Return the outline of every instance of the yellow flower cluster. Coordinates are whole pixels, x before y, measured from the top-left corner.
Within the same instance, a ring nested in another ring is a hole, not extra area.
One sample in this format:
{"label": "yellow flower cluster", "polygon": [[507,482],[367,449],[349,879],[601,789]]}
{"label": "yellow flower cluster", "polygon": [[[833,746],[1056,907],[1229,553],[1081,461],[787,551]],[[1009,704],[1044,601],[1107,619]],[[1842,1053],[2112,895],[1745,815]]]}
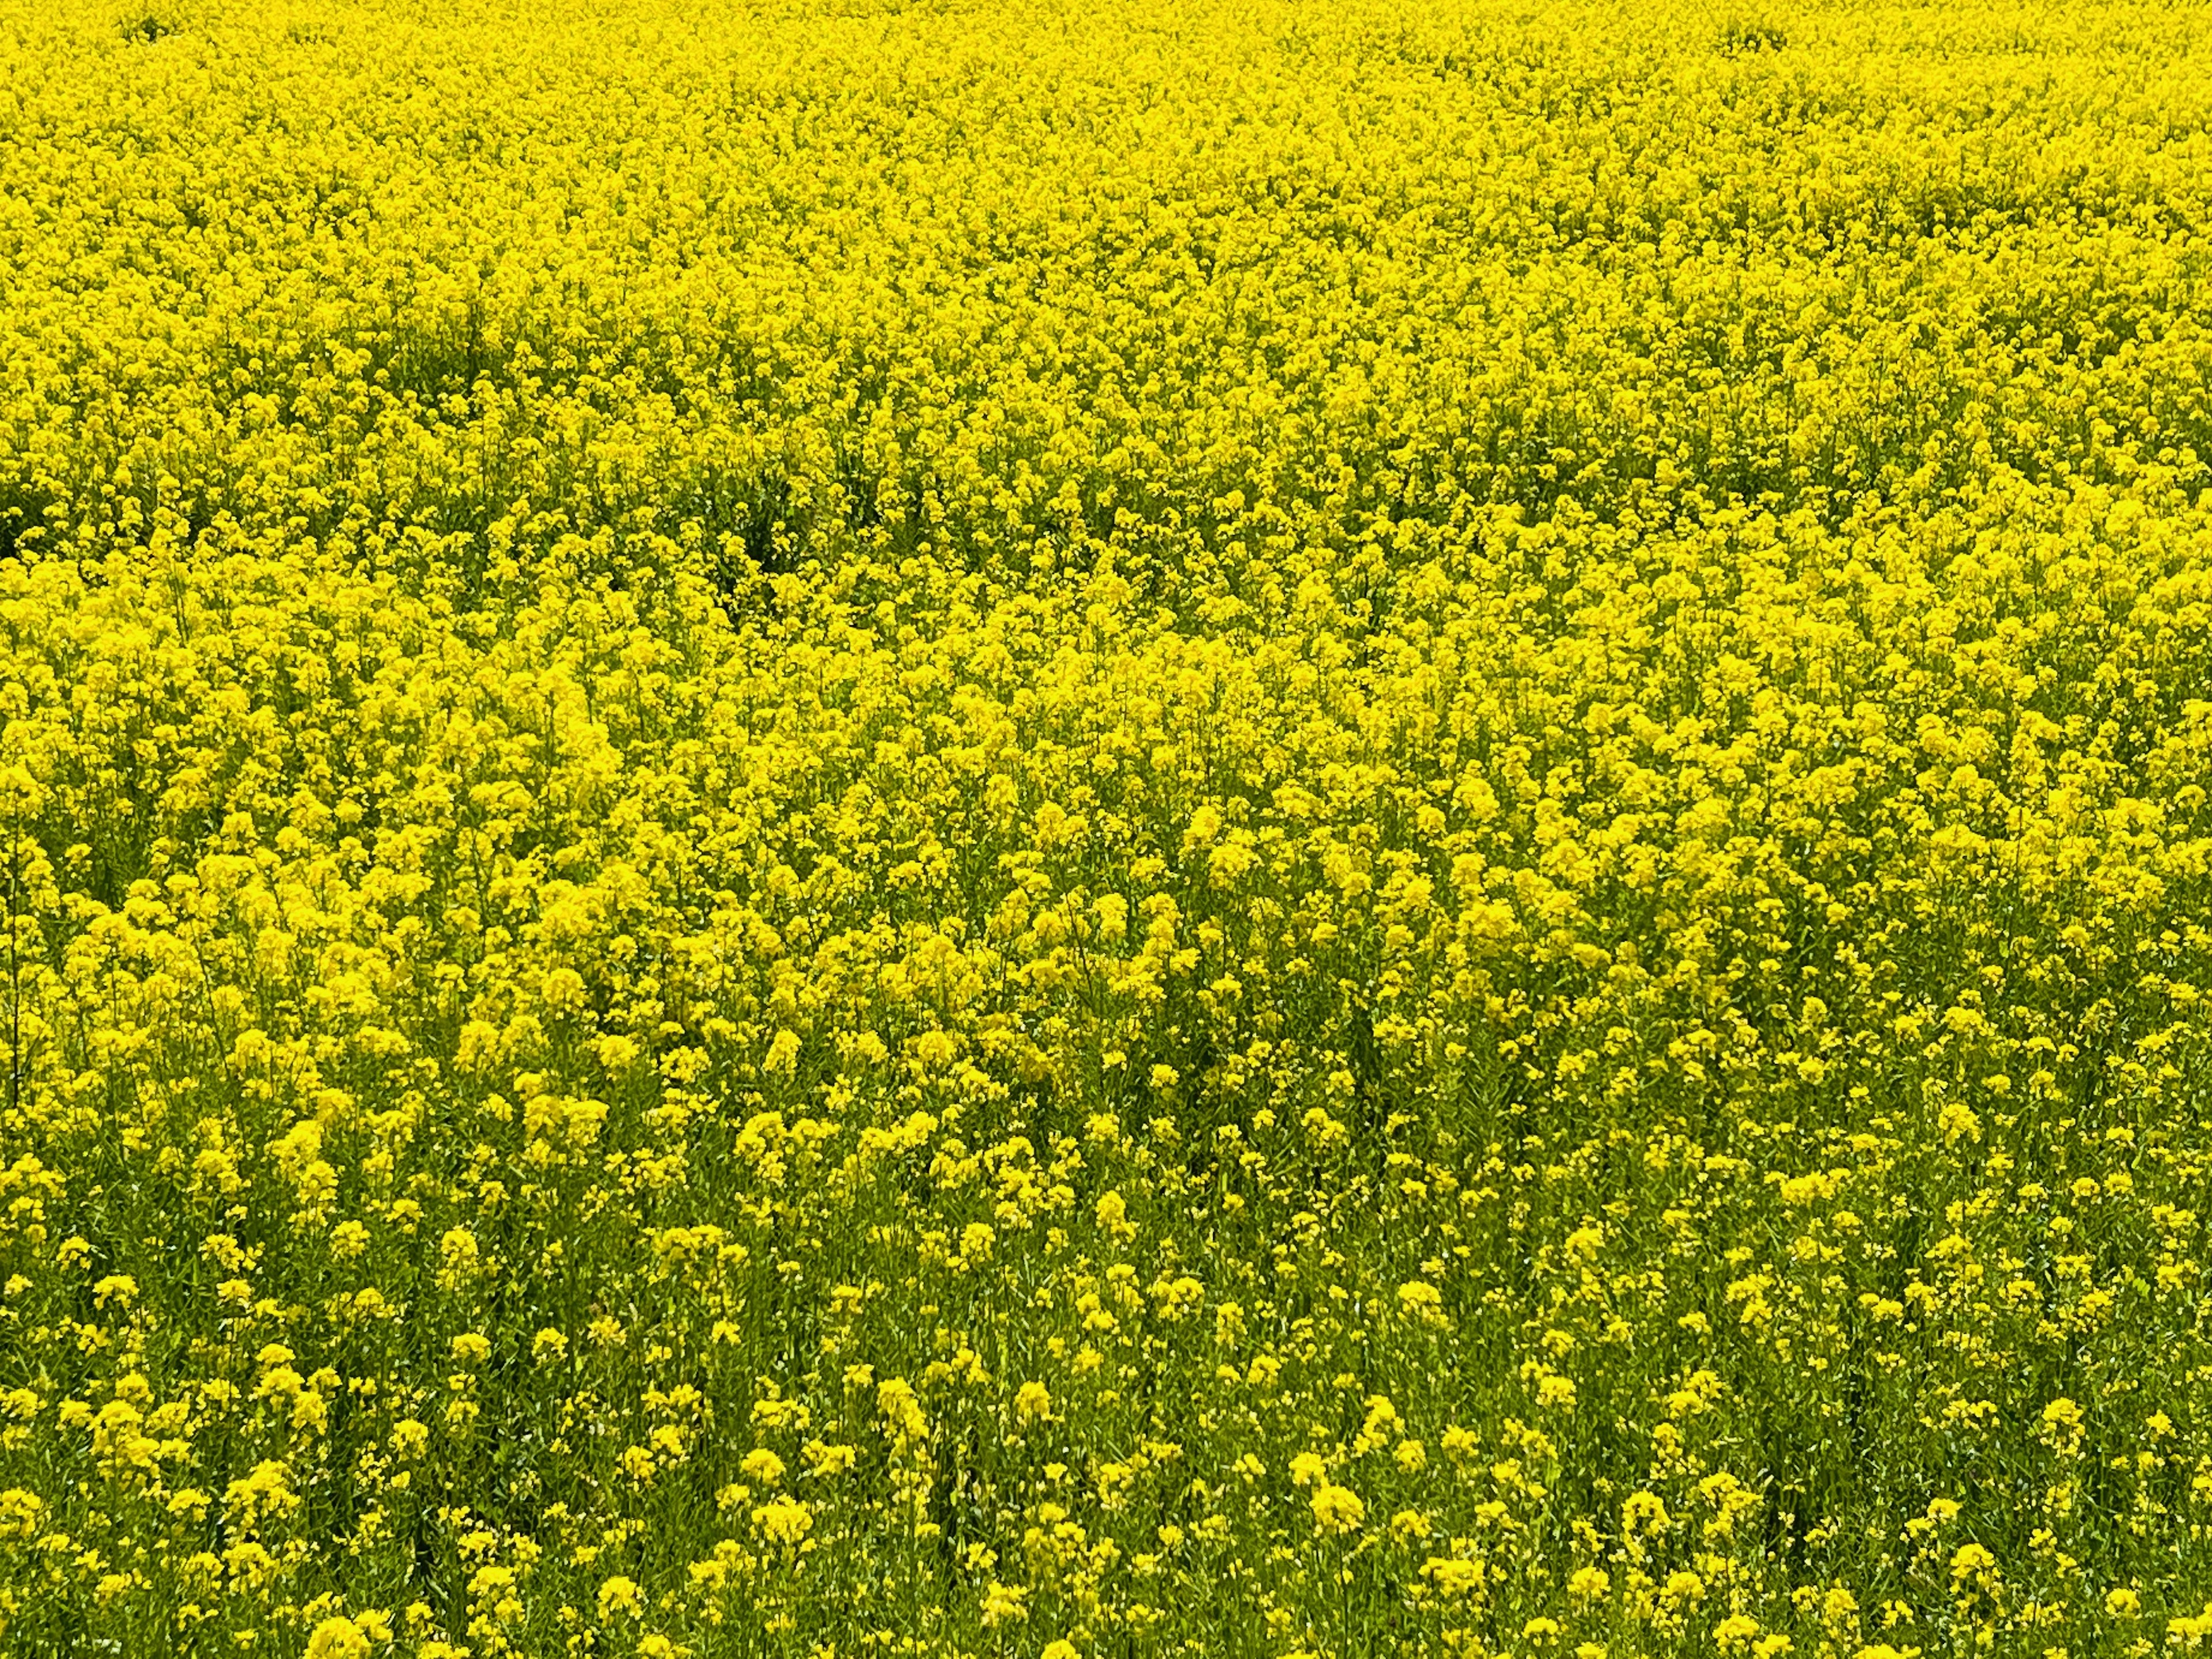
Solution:
{"label": "yellow flower cluster", "polygon": [[656,0],[0,0],[0,1651],[487,1659],[507,1655],[1291,1655],[2146,1653],[2212,1636],[2212,1382],[2203,1216],[2212,1162],[2212,413],[2205,67],[2187,17],[2147,7],[1583,6],[1572,0],[1116,0],[1108,6]]}

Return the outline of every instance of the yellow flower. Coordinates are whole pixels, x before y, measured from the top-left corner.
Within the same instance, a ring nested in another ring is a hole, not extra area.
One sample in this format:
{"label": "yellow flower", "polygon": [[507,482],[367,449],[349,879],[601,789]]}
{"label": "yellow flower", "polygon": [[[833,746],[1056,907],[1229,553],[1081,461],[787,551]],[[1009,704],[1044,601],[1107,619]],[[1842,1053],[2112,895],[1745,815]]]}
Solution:
{"label": "yellow flower", "polygon": [[1978,1543],[1967,1543],[1955,1552],[1949,1565],[1954,1580],[1962,1582],[1970,1577],[1988,1576],[1996,1566],[1996,1559],[1987,1548]]}
{"label": "yellow flower", "polygon": [[1118,1191],[1109,1191],[1098,1199],[1094,1207],[1095,1218],[1101,1230],[1125,1242],[1135,1236],[1137,1226],[1127,1219],[1126,1201]]}
{"label": "yellow flower", "polygon": [[993,1580],[981,1600],[981,1620],[988,1629],[1027,1617],[1024,1601],[1027,1593],[1025,1588],[1007,1586]]}
{"label": "yellow flower", "polygon": [[812,1515],[805,1504],[792,1499],[779,1499],[754,1510],[752,1519],[757,1528],[771,1542],[785,1546],[795,1546],[809,1534],[812,1524]]}
{"label": "yellow flower", "polygon": [[605,1580],[599,1589],[597,1598],[599,1618],[605,1623],[619,1613],[641,1617],[643,1610],[641,1591],[635,1581],[624,1576],[614,1576]]}
{"label": "yellow flower", "polygon": [[1480,1563],[1459,1558],[1431,1558],[1423,1565],[1423,1577],[1430,1581],[1439,1592],[1448,1595],[1466,1595],[1479,1588],[1483,1581],[1483,1568]]}
{"label": "yellow flower", "polygon": [[307,1659],[366,1659],[372,1649],[369,1638],[353,1620],[341,1615],[326,1618],[316,1626],[306,1646]]}
{"label": "yellow flower", "polygon": [[1318,1531],[1326,1534],[1343,1534],[1357,1530],[1364,1522],[1364,1507],[1358,1497],[1349,1489],[1323,1480],[1316,1489],[1310,1502]]}
{"label": "yellow flower", "polygon": [[46,1505],[37,1495],[23,1488],[9,1488],[0,1492],[0,1538],[18,1540],[27,1539],[36,1535]]}

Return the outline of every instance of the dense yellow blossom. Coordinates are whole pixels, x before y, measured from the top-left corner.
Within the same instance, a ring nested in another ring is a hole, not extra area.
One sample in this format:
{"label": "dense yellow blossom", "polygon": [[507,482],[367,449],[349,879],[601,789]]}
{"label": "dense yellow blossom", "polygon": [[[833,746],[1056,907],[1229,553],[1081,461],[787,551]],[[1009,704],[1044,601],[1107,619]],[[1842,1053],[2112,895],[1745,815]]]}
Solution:
{"label": "dense yellow blossom", "polygon": [[0,1650],[10,1655],[912,1655],[2142,1654],[2212,1637],[2212,1364],[2204,1311],[2212,966],[2212,67],[2187,8],[1461,0],[0,0]]}

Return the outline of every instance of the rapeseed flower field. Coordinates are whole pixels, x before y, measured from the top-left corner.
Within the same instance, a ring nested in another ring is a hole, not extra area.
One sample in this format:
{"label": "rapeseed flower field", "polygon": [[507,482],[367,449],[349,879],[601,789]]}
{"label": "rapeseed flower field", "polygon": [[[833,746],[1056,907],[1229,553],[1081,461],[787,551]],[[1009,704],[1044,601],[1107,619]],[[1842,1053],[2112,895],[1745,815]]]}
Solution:
{"label": "rapeseed flower field", "polygon": [[2201,6],[1392,0],[0,0],[0,813],[7,1083],[0,1123],[0,1653],[355,1659],[1215,1656],[2150,1656],[2212,1638],[2212,37]]}

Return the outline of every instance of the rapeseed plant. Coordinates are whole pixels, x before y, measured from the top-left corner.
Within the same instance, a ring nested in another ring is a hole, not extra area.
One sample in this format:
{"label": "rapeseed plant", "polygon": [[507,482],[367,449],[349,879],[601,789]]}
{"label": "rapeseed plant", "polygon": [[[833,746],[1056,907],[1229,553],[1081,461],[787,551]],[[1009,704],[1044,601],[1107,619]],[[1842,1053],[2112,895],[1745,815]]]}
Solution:
{"label": "rapeseed plant", "polygon": [[2204,72],[2186,16],[2159,9],[1598,8],[1443,0],[1049,7],[553,3],[518,21],[476,0],[0,0],[13,112],[0,125],[0,817],[8,1085],[0,1109],[0,1651],[368,1656],[907,1654],[2146,1654],[2212,1635],[2204,1264],[2212,761]]}

